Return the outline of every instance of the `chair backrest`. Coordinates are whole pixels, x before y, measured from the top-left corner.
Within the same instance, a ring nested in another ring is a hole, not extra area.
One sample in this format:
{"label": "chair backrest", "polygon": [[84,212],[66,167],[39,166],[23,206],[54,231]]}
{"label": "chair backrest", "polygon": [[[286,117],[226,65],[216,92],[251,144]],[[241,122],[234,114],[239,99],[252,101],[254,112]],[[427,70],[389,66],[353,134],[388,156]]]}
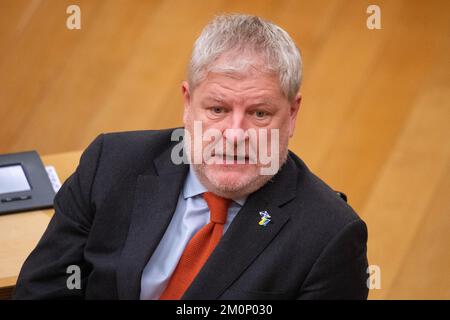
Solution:
{"label": "chair backrest", "polygon": [[347,197],[345,193],[339,191],[335,191],[339,197],[341,197],[346,203],[347,201]]}

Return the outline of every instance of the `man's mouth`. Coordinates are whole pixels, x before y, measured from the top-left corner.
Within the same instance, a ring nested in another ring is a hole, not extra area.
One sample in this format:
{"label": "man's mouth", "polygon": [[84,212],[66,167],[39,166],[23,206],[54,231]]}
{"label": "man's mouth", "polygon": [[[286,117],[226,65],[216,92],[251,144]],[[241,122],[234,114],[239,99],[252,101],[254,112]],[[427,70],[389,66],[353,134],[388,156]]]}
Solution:
{"label": "man's mouth", "polygon": [[224,154],[217,154],[212,156],[215,158],[217,164],[250,164],[250,158],[247,156],[232,155]]}

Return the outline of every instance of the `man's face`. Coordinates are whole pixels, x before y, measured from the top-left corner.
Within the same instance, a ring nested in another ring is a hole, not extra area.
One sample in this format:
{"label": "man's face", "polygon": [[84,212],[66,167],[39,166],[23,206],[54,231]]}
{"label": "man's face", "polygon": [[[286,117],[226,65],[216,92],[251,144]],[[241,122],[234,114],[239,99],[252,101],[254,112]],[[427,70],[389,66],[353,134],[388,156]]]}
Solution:
{"label": "man's face", "polygon": [[[261,169],[262,165],[258,158],[257,163],[253,163],[248,159],[249,153],[249,137],[237,134],[237,130],[249,131],[253,130],[257,132],[267,130],[267,144],[265,148],[271,157],[277,157],[280,165],[285,161],[288,149],[288,140],[292,135],[294,130],[296,117],[300,102],[300,94],[293,101],[289,101],[282,92],[276,76],[258,71],[254,69],[246,73],[230,74],[210,72],[196,88],[192,93],[187,83],[183,83],[182,88],[184,99],[184,121],[185,127],[191,134],[192,139],[203,139],[194,135],[194,121],[201,121],[203,132],[209,129],[218,129],[223,135],[223,154],[217,154],[213,152],[213,156],[224,160],[222,164],[215,163],[211,164],[202,163],[193,165],[198,178],[208,190],[229,198],[237,198],[248,195],[262,187],[273,175],[261,175]],[[229,158],[225,161],[227,155],[226,148],[234,149],[236,156],[238,144],[246,144],[245,153],[246,163],[242,164],[237,163],[237,158]],[[271,129],[279,129],[279,139],[271,139]],[[210,144],[215,141],[202,141],[203,148]],[[272,144],[277,147],[274,155],[270,154]],[[259,150],[261,141],[257,140],[256,146]]]}

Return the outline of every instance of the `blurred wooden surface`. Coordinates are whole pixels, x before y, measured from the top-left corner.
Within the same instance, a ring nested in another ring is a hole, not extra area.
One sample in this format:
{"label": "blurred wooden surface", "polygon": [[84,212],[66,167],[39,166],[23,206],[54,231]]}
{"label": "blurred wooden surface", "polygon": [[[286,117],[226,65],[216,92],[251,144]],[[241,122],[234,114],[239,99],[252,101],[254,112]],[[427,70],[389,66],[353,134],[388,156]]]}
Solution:
{"label": "blurred wooden surface", "polygon": [[[223,12],[241,12],[259,15],[274,21],[289,32],[303,53],[304,63],[303,101],[291,149],[301,156],[314,171],[334,188],[348,193],[350,203],[369,224],[369,262],[381,267],[381,289],[371,291],[370,298],[450,298],[450,281],[447,273],[450,269],[450,142],[450,58],[450,1],[405,0],[365,1],[328,0],[318,1],[283,0],[272,1],[202,0],[121,1],[113,0],[57,1],[45,0],[0,0],[0,153],[37,149],[42,155],[82,149],[100,132],[172,127],[181,125],[182,103],[180,89],[192,45],[202,28],[215,14]],[[81,9],[81,30],[67,30],[66,25],[66,7],[77,3]],[[366,9],[370,3],[381,6],[382,30],[368,30]]]}
{"label": "blurred wooden surface", "polygon": [[[9,298],[14,287],[22,265],[30,253],[36,246],[47,226],[53,214],[54,209],[41,210],[3,215],[0,216],[0,299]],[[43,157],[44,164],[54,166],[61,181],[65,181],[75,169],[79,161],[80,152],[67,152]]]}

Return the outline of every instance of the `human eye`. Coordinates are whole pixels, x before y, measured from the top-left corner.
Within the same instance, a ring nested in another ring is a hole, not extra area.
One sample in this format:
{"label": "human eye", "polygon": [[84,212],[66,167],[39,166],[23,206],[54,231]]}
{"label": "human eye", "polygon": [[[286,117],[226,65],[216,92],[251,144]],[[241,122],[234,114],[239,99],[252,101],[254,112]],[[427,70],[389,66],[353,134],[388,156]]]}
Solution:
{"label": "human eye", "polygon": [[259,109],[251,112],[252,115],[255,119],[260,120],[266,120],[270,117],[271,113],[265,110]]}
{"label": "human eye", "polygon": [[220,106],[212,106],[208,108],[207,109],[207,115],[212,119],[216,119],[224,117],[227,111],[228,110],[224,107]]}
{"label": "human eye", "polygon": [[256,110],[254,113],[255,117],[259,119],[263,119],[267,116],[267,112],[262,110]]}
{"label": "human eye", "polygon": [[225,109],[222,107],[218,106],[214,106],[210,108],[210,111],[214,114],[219,115],[225,112]]}

